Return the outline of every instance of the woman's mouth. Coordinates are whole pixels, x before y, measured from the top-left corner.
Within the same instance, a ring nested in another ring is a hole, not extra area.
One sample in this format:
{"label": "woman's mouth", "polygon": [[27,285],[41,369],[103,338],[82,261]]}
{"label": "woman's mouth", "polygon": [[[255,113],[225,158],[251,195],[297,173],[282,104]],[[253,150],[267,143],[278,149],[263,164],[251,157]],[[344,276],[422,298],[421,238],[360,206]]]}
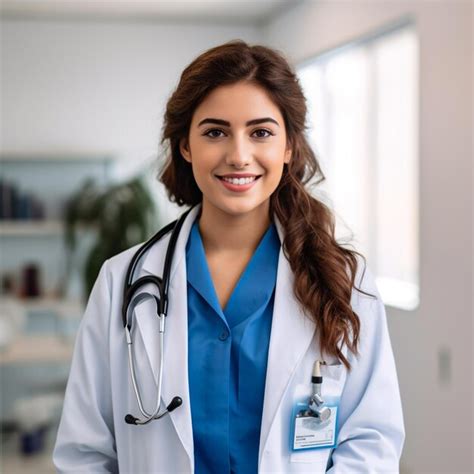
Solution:
{"label": "woman's mouth", "polygon": [[234,176],[217,176],[217,177],[226,189],[235,192],[242,192],[246,191],[252,187],[255,183],[262,175],[248,175],[240,177]]}

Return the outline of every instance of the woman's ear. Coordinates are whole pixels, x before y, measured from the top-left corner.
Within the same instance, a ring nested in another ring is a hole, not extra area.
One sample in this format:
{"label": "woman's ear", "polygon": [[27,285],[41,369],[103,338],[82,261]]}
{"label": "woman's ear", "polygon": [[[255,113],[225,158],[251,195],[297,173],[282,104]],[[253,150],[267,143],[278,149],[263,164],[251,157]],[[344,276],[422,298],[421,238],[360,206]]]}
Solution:
{"label": "woman's ear", "polygon": [[292,148],[287,148],[285,152],[284,161],[284,163],[288,164],[290,162],[292,155]]}
{"label": "woman's ear", "polygon": [[191,155],[189,150],[189,146],[187,138],[181,138],[179,146],[180,152],[184,158],[184,159],[190,163],[191,163]]}
{"label": "woman's ear", "polygon": [[286,143],[286,147],[284,157],[284,163],[287,164],[290,162],[292,156],[293,146],[292,140],[288,137],[287,138]]}

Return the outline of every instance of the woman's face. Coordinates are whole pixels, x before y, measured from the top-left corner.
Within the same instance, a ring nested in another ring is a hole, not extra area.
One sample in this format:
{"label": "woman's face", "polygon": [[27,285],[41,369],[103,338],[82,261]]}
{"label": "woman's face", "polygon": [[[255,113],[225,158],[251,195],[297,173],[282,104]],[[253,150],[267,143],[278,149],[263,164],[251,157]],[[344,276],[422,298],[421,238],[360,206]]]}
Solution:
{"label": "woman's face", "polygon": [[219,211],[236,216],[255,211],[268,212],[269,198],[278,186],[282,175],[284,163],[288,163],[291,156],[291,150],[286,148],[287,139],[284,121],[279,109],[271,100],[264,89],[256,85],[242,82],[221,86],[213,90],[195,110],[191,123],[188,141],[182,140],[180,144],[180,150],[184,158],[191,163],[195,179],[203,195],[203,209]]}

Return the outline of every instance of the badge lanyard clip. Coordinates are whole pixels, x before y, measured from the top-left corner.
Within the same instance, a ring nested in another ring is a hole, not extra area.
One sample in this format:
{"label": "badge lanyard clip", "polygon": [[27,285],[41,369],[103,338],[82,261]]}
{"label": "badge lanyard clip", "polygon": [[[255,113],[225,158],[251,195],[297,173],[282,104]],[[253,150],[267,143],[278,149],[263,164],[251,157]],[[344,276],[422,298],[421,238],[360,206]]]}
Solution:
{"label": "badge lanyard clip", "polygon": [[316,419],[321,422],[327,421],[331,415],[331,409],[328,407],[323,407],[324,403],[321,392],[321,388],[323,381],[323,377],[321,376],[320,365],[321,361],[316,360],[313,367],[312,380],[313,393],[309,400],[308,404],[309,410]]}

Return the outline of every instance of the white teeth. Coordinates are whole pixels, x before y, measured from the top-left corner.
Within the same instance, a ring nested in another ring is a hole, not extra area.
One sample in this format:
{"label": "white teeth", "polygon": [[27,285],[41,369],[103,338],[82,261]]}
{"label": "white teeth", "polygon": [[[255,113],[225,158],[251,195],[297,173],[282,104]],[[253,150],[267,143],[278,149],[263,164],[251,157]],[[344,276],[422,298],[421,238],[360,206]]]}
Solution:
{"label": "white teeth", "polygon": [[223,177],[222,179],[225,181],[235,185],[243,185],[248,184],[252,182],[256,179],[256,177],[238,178],[231,178]]}

